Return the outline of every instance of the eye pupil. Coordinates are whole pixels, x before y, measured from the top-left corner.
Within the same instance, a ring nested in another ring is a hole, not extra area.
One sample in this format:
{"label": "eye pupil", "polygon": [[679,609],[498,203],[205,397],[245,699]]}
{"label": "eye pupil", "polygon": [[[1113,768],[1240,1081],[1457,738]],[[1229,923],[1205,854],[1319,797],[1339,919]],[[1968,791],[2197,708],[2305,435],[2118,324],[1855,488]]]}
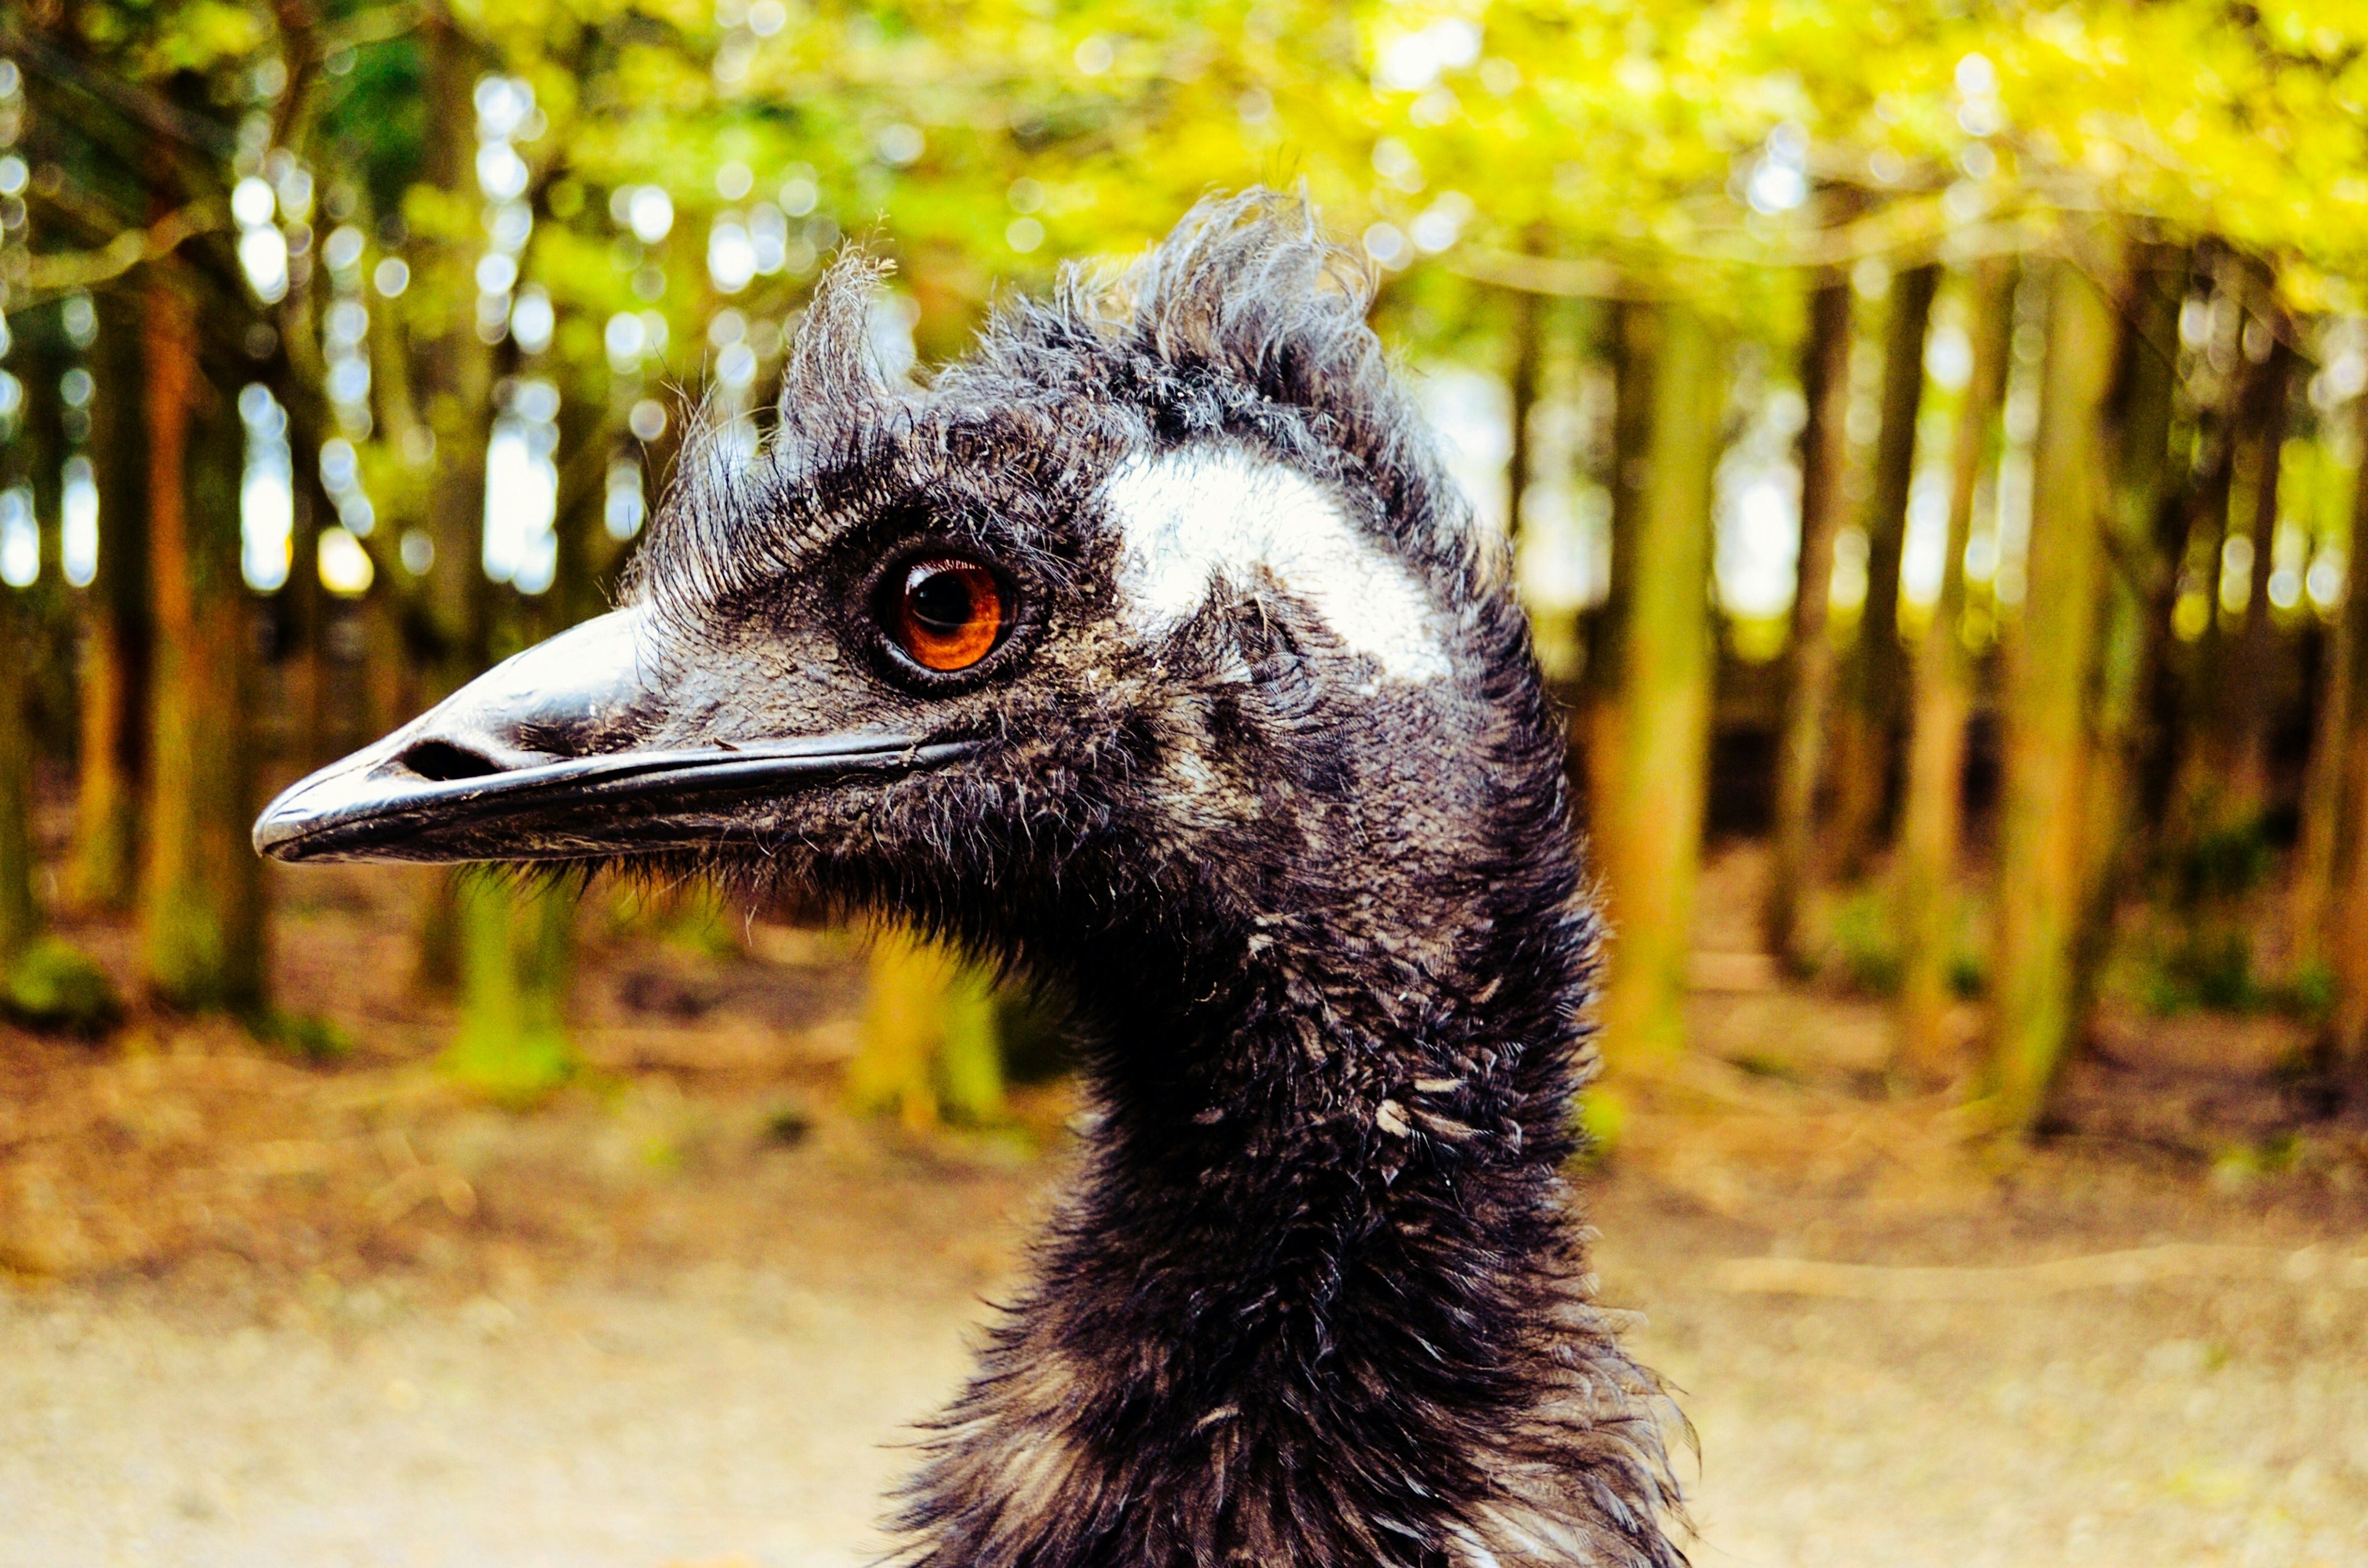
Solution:
{"label": "eye pupil", "polygon": [[898,589],[882,619],[894,642],[914,662],[937,672],[956,672],[976,665],[998,644],[1008,621],[1006,597],[996,574],[976,562],[951,558],[916,561],[893,580]]}
{"label": "eye pupil", "polygon": [[928,631],[941,635],[956,634],[971,621],[974,613],[972,585],[960,572],[933,571],[916,574],[908,590],[908,603],[914,619]]}

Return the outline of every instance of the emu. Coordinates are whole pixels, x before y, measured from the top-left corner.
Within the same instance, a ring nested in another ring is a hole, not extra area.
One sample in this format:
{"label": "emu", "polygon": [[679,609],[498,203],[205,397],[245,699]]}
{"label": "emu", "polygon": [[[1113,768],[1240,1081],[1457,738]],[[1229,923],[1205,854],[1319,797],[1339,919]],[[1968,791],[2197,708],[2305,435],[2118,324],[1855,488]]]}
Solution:
{"label": "emu", "polygon": [[1682,1564],[1667,1397],[1595,1304],[1565,1165],[1574,1152],[1573,1096],[1595,1062],[1585,1018],[1601,935],[1573,844],[1561,734],[1508,586],[1506,553],[1458,501],[1365,321],[1372,285],[1298,199],[1258,192],[1205,201],[1122,276],[1067,270],[1051,300],[1003,306],[971,355],[917,391],[875,369],[863,329],[875,268],[844,258],[819,289],[786,366],[777,431],[745,467],[694,448],[611,612],[516,656],[392,735],[289,789],[256,823],[257,848],[281,859],[625,863],[791,881],[845,909],[892,912],[1073,997],[1095,1109],[1078,1175],[904,1500],[906,1560],[933,1568],[1137,1568],[1224,1564],[1492,1568]]}

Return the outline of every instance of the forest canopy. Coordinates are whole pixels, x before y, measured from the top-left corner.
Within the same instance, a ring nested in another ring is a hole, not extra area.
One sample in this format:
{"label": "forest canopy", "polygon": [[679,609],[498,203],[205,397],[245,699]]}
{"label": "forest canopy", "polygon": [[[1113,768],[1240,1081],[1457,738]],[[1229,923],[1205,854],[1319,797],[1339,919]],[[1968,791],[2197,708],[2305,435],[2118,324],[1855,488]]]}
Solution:
{"label": "forest canopy", "polygon": [[[1588,824],[1622,930],[1603,1012],[1614,1067],[1679,1050],[1694,864],[1738,734],[1762,742],[1742,813],[1772,846],[1767,950],[1795,969],[1839,963],[1900,997],[1903,1074],[1972,1082],[2012,1128],[2032,1125],[2080,1020],[2115,988],[2280,1001],[2311,1017],[2325,1063],[2356,1063],[2368,1045],[2367,924],[2368,767],[2349,576],[2368,359],[2368,0],[2288,4],[1394,3],[513,4],[34,3],[0,20],[0,571],[9,586],[0,713],[0,949],[46,958],[28,824],[42,765],[73,773],[72,899],[137,915],[147,983],[168,1001],[268,1016],[268,886],[244,843],[260,790],[407,717],[503,653],[602,608],[693,419],[744,458],[762,441],[783,351],[818,271],[850,242],[893,263],[873,348],[898,376],[957,354],[1003,290],[1042,288],[1061,262],[1121,263],[1211,189],[1298,183],[1380,279],[1379,325],[1410,362],[1477,509],[1513,530],[1542,656],[1569,703]],[[566,894],[460,881],[432,903],[422,971],[470,997],[462,1056],[526,1082],[564,1062]],[[2196,981],[2258,916],[2269,863],[2291,905],[2235,979]],[[1989,1009],[1972,1055],[1951,1010],[1964,994]]]}

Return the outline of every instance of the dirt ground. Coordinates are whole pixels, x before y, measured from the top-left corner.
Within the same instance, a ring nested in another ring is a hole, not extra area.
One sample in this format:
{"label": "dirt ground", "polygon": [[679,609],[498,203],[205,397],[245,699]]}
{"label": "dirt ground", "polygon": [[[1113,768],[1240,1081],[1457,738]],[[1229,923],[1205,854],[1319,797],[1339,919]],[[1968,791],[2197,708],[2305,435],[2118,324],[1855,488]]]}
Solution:
{"label": "dirt ground", "polygon": [[[922,1137],[842,1115],[835,1095],[860,969],[845,942],[761,924],[722,955],[593,916],[578,1038],[594,1067],[583,1085],[523,1115],[468,1103],[427,1068],[444,1023],[410,994],[407,881],[357,874],[287,881],[283,990],[346,1028],[358,1049],[330,1066],[290,1060],[229,1027],[141,1017],[104,1047],[0,1036],[0,1564],[848,1565],[871,1560],[913,1425],[947,1396],[1064,1162],[1065,1088],[1026,1090],[1012,1130]],[[1620,1144],[1588,1186],[1606,1300],[1633,1312],[1641,1351],[1679,1386],[1701,1450],[1689,1463],[1700,1564],[2368,1564],[2368,1144],[2355,1122],[2306,1119],[2279,1066],[2294,1040],[2276,1020],[2118,1018],[2070,1082],[2062,1127],[2030,1158],[1986,1158],[1950,1096],[1898,1096],[1884,1084],[1885,1015],[1875,1004],[1781,987],[1735,925],[1755,868],[1744,856],[1714,870],[1697,962],[1696,1062],[1623,1089]],[[121,961],[120,933],[75,931]]]}

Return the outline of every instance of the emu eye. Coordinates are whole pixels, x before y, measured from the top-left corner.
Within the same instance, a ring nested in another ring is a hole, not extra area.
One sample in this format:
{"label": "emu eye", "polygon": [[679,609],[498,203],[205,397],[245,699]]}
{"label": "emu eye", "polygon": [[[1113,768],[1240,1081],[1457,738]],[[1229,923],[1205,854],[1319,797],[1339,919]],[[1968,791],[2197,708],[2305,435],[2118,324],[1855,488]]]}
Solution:
{"label": "emu eye", "polygon": [[902,653],[925,668],[942,673],[959,672],[977,665],[996,649],[1011,619],[1007,593],[994,572],[976,562],[951,557],[921,559],[890,574],[880,608],[882,626]]}

